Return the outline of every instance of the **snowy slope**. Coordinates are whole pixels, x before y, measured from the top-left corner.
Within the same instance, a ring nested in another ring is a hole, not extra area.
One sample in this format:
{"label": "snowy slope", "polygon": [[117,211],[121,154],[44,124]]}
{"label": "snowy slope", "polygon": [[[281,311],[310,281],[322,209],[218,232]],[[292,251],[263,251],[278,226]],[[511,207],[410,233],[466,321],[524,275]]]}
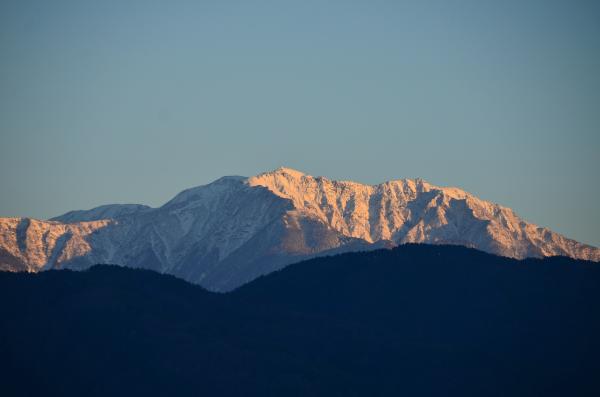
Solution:
{"label": "snowy slope", "polygon": [[346,181],[334,181],[321,177],[316,178],[287,167],[252,177],[224,177],[210,184],[185,190],[159,208],[134,205],[115,205],[99,207],[88,211],[74,211],[48,221],[19,218],[0,218],[0,269],[16,271],[35,271],[63,267],[82,269],[97,263],[114,263],[126,266],[147,268],[175,275],[214,290],[228,290],[301,259],[330,253],[386,247],[409,242],[465,245],[500,255],[518,258],[560,255],[600,261],[600,250],[577,242],[522,220],[510,209],[479,199],[459,189],[438,187],[421,180],[402,179],[372,186]]}
{"label": "snowy slope", "polygon": [[80,210],[70,211],[62,215],[49,219],[52,221],[56,221],[66,223],[72,223],[105,219],[115,219],[139,213],[150,209],[149,206],[137,204],[112,204],[100,206],[89,210]]}

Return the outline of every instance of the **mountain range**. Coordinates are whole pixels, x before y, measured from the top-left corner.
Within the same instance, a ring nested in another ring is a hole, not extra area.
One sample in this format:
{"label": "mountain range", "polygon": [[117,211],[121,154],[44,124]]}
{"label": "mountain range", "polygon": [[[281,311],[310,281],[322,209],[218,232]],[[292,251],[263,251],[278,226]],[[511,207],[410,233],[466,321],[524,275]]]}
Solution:
{"label": "mountain range", "polygon": [[48,220],[25,218],[0,218],[0,270],[36,272],[43,270],[67,268],[81,270],[99,263],[110,263],[135,268],[139,267],[173,275],[215,291],[230,291],[258,277],[304,259],[346,252],[388,248],[408,243],[447,244],[460,245],[511,258],[563,256],[594,261],[600,261],[600,249],[574,241],[550,230],[524,221],[511,209],[479,198],[458,188],[436,186],[419,179],[403,179],[372,185],[314,177],[289,168],[281,168],[251,177],[227,176],[206,185],[185,190],[157,209],[135,204],[106,205],[89,210],[72,211]]}

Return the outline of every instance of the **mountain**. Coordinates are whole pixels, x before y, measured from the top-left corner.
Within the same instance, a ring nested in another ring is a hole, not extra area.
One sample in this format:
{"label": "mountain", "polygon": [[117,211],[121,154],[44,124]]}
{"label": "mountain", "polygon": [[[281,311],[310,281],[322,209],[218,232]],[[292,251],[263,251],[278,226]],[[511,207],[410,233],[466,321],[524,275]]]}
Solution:
{"label": "mountain", "polygon": [[560,257],[518,261],[458,246],[408,245],[390,249],[315,258],[266,275],[229,293],[213,293],[175,278],[146,270],[100,265],[79,273],[66,270],[37,273],[0,273],[0,370],[3,396],[104,396],[108,395],[319,396],[600,396],[600,318],[597,314],[600,303],[600,268],[594,263]]}
{"label": "mountain", "polygon": [[303,259],[351,251],[360,251],[411,243],[446,244],[463,245],[499,255],[515,258],[554,256],[559,255],[596,261],[600,261],[600,250],[564,237],[547,229],[525,222],[510,209],[478,198],[457,188],[434,186],[422,180],[403,179],[372,186],[348,181],[333,181],[323,177],[313,177],[287,167],[248,178],[236,176],[224,177],[210,184],[185,190],[159,208],[131,205],[112,205],[85,211],[74,211],[47,221],[24,218],[0,218],[0,269],[31,272],[56,268],[84,269],[98,263],[111,263],[131,267],[141,267],[178,276],[212,290],[228,291],[256,278]]}

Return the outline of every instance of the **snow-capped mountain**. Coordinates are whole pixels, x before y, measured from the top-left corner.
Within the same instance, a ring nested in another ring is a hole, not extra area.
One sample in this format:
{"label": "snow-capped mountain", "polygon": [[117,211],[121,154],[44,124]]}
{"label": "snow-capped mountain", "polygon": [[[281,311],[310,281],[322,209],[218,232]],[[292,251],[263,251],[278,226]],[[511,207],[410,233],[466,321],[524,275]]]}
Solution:
{"label": "snow-capped mountain", "polygon": [[580,243],[522,220],[511,209],[477,198],[461,189],[435,186],[421,180],[404,179],[373,185],[309,176],[287,167],[252,177],[224,177],[212,183],[183,191],[159,208],[136,205],[108,205],[85,211],[73,211],[47,221],[24,218],[0,218],[0,269],[15,271],[36,271],[57,268],[83,269],[98,263],[111,263],[134,267],[143,267],[175,275],[213,290],[226,291],[292,263],[309,257],[341,252],[387,247],[405,243],[458,244],[509,257],[519,258],[561,255],[596,261],[600,261],[600,249]]}

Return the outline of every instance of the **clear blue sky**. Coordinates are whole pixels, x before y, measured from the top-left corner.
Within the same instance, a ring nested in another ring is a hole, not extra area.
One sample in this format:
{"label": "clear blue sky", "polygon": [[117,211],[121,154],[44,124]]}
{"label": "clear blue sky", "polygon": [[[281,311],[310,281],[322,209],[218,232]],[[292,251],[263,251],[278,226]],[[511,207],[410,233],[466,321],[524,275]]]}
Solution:
{"label": "clear blue sky", "polygon": [[0,216],[50,217],[66,211],[115,202],[134,202],[158,206],[181,190],[230,174],[251,175],[284,165],[317,175],[374,183],[402,177],[421,177],[435,184],[459,186],[479,196],[510,207],[526,219],[579,240],[600,246],[600,155],[600,4],[596,1],[376,1],[88,1],[0,1]]}

